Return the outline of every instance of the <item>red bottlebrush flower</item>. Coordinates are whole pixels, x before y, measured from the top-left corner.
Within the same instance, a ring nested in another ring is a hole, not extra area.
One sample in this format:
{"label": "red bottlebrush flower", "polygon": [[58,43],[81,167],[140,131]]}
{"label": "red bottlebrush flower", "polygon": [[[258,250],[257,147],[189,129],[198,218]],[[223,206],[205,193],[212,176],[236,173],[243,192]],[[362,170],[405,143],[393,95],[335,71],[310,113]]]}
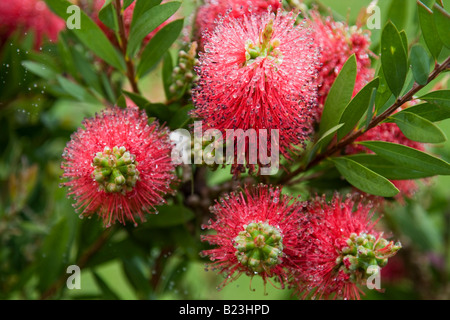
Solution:
{"label": "red bottlebrush flower", "polygon": [[14,31],[19,30],[26,32],[30,31],[34,33],[35,39],[34,48],[39,48],[46,37],[52,41],[56,41],[60,31],[65,28],[65,21],[54,14],[50,11],[44,1],[40,0],[15,0],[13,1],[0,1],[0,38],[4,40],[11,35]]}
{"label": "red bottlebrush flower", "polygon": [[164,203],[164,194],[173,192],[168,185],[175,179],[174,166],[171,161],[171,152],[172,146],[166,129],[160,128],[156,122],[148,123],[148,118],[144,111],[140,112],[137,107],[130,107],[123,109],[115,107],[104,111],[94,117],[83,121],[84,128],[80,128],[72,136],[63,153],[63,161],[61,167],[64,171],[63,176],[67,181],[61,184],[69,188],[68,195],[72,196],[76,202],[73,206],[80,212],[80,217],[85,216],[89,217],[97,213],[104,222],[108,226],[118,221],[123,224],[127,221],[133,221],[136,225],[135,216],[144,221],[144,213],[155,209],[157,205]]}
{"label": "red bottlebrush flower", "polygon": [[206,0],[204,5],[200,6],[197,11],[195,25],[196,28],[195,37],[202,49],[203,47],[203,32],[213,32],[216,22],[223,18],[240,18],[247,14],[251,13],[260,15],[268,11],[270,6],[271,11],[275,12],[283,6],[279,0]]}
{"label": "red bottlebrush flower", "polygon": [[[115,41],[116,37],[114,31],[107,27],[100,19],[98,15],[104,4],[106,0],[95,0],[93,6],[92,14],[91,15],[96,24],[100,27],[110,40]],[[130,30],[131,25],[135,6],[135,2],[132,2],[123,12],[123,20],[127,37]],[[176,14],[165,21],[160,25],[152,31],[144,38],[143,43],[144,44],[148,43],[158,31],[168,24],[176,19]],[[168,2],[167,0],[163,0],[162,3]],[[121,0],[121,4],[123,5],[123,0]]]}
{"label": "red bottlebrush flower", "polygon": [[[206,129],[217,129],[224,134],[230,129],[240,129],[244,131],[250,129],[258,130],[266,129],[269,136],[274,128],[279,130],[279,151],[289,159],[289,150],[295,151],[295,146],[301,146],[312,130],[312,107],[316,100],[316,87],[314,83],[318,58],[317,50],[310,36],[310,31],[304,28],[302,24],[294,26],[297,17],[291,12],[284,16],[280,9],[277,14],[267,13],[261,16],[255,15],[245,16],[241,19],[232,19],[218,23],[213,33],[209,36],[205,45],[204,53],[200,52],[199,65],[196,69],[199,79],[192,95],[195,108],[192,113],[194,117],[202,119]],[[270,142],[267,150],[271,151]]]}
{"label": "red bottlebrush flower", "polygon": [[316,44],[320,47],[321,57],[320,61],[321,65],[318,69],[319,73],[318,82],[319,86],[318,97],[319,106],[318,113],[320,115],[327,96],[338,74],[349,57],[355,53],[357,64],[357,76],[353,95],[356,95],[373,76],[375,71],[371,68],[370,52],[369,48],[370,44],[369,34],[355,26],[351,27],[342,22],[335,22],[332,17],[322,18],[318,12],[310,11],[309,13],[311,17],[309,21],[314,31]]}
{"label": "red bottlebrush flower", "polygon": [[292,198],[281,194],[281,189],[261,185],[243,191],[243,192],[227,194],[210,209],[215,216],[215,220],[211,220],[201,228],[214,230],[215,234],[202,235],[202,241],[206,241],[217,248],[201,251],[201,256],[208,256],[212,262],[208,267],[219,270],[218,274],[224,274],[227,278],[220,284],[219,289],[237,278],[244,273],[252,277],[256,275],[260,275],[265,283],[275,276],[283,288],[291,274],[290,270],[293,266],[292,261],[297,255],[297,245],[299,229],[299,219],[298,215],[301,210],[299,206],[294,204],[289,204]]}
{"label": "red bottlebrush flower", "polygon": [[355,196],[344,199],[336,194],[330,202],[326,202],[324,197],[311,201],[306,208],[306,213],[302,218],[302,233],[299,245],[301,257],[297,260],[298,269],[293,285],[299,295],[303,297],[323,298],[327,299],[331,298],[358,299],[363,291],[358,285],[365,285],[371,271],[367,267],[383,268],[387,263],[387,259],[393,256],[401,247],[400,243],[389,242],[382,237],[382,233],[377,232],[374,228],[377,221],[372,222],[371,205],[354,200]]}

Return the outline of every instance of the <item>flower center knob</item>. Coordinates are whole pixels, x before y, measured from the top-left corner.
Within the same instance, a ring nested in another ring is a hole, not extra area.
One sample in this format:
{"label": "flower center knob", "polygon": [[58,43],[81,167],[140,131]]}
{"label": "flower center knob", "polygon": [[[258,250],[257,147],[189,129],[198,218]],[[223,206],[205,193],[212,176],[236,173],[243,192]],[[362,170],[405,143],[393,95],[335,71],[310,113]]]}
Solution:
{"label": "flower center knob", "polygon": [[266,223],[258,222],[253,222],[245,226],[245,230],[241,231],[234,239],[237,259],[242,265],[247,266],[254,272],[263,272],[280,263],[283,251],[282,237],[280,231],[276,228]]}
{"label": "flower center knob", "polygon": [[247,40],[245,44],[245,48],[246,66],[252,63],[259,57],[270,57],[274,59],[276,63],[281,63],[282,58],[282,54],[278,48],[281,44],[279,38],[272,39],[273,31],[273,20],[270,20],[263,30],[260,34],[259,39],[257,43],[255,43],[251,40]]}
{"label": "flower center knob", "polygon": [[139,171],[135,168],[138,164],[135,160],[135,155],[131,154],[127,151],[125,147],[120,147],[115,146],[112,150],[108,147],[104,148],[103,152],[96,153],[92,165],[94,168],[92,175],[95,180],[99,185],[100,188],[106,192],[111,193],[124,193],[132,190],[139,178]]}
{"label": "flower center knob", "polygon": [[370,267],[383,268],[387,263],[389,258],[395,255],[397,251],[402,248],[400,242],[394,244],[391,240],[390,242],[381,237],[381,236],[377,238],[370,234],[362,233],[359,235],[353,232],[347,240],[347,246],[342,249],[340,257],[337,258],[336,263],[346,273],[350,275],[350,279],[354,282],[358,282],[358,278],[366,279],[371,274]]}

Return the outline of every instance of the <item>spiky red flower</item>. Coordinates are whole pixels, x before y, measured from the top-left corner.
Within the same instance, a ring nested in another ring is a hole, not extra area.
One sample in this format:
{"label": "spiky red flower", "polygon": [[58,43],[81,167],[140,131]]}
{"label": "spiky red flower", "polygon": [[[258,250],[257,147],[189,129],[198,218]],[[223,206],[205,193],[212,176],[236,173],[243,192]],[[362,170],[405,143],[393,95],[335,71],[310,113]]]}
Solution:
{"label": "spiky red flower", "polygon": [[72,136],[63,153],[63,161],[61,167],[64,171],[62,176],[66,181],[62,184],[69,189],[68,195],[74,197],[76,210],[80,213],[80,217],[98,215],[108,227],[117,221],[123,224],[127,221],[131,221],[136,224],[136,217],[143,221],[145,212],[154,211],[156,206],[165,202],[163,196],[167,193],[172,193],[170,183],[175,179],[174,166],[171,161],[171,151],[172,147],[166,128],[160,128],[156,122],[149,124],[147,115],[136,107],[129,107],[125,109],[115,107],[106,110],[92,118],[83,120],[83,128],[79,128]]}
{"label": "spiky red flower", "polygon": [[36,49],[40,47],[45,38],[56,41],[59,33],[65,26],[65,21],[52,13],[48,8],[44,1],[40,0],[16,0],[12,1],[0,1],[0,38],[7,39],[14,31],[19,30],[25,33],[29,31],[34,33],[35,39],[34,46]]}
{"label": "spiky red flower", "polygon": [[269,136],[274,128],[279,130],[279,148],[282,154],[289,158],[289,150],[293,150],[304,142],[312,130],[312,109],[316,96],[316,87],[314,83],[319,55],[310,35],[310,31],[301,24],[295,25],[297,16],[291,12],[285,15],[279,10],[276,15],[272,13],[246,16],[240,19],[231,19],[218,23],[214,31],[206,40],[204,53],[200,53],[199,65],[196,69],[199,79],[196,87],[193,91],[193,101],[195,106],[192,115],[203,120],[203,127],[217,129],[224,135],[227,129],[257,130],[266,129]]}
{"label": "spiky red flower", "polygon": [[318,12],[311,10],[309,13],[311,26],[314,30],[315,40],[321,51],[321,55],[318,81],[319,87],[318,96],[319,106],[318,113],[320,114],[327,96],[338,74],[349,57],[355,53],[357,64],[357,73],[356,82],[353,95],[360,91],[365,84],[373,77],[375,71],[371,68],[370,51],[370,38],[368,32],[361,29],[355,26],[349,26],[343,22],[335,22],[332,17],[323,18]]}
{"label": "spiky red flower", "polygon": [[233,18],[240,18],[250,13],[258,14],[262,14],[270,10],[274,12],[278,10],[282,6],[280,0],[206,0],[204,4],[198,8],[196,15],[195,27],[196,29],[196,34],[195,38],[199,42],[200,48],[203,48],[203,32],[213,32],[216,23],[221,19],[226,18],[226,19]]}
{"label": "spiky red flower", "polygon": [[216,231],[202,236],[202,241],[207,241],[216,248],[200,252],[202,256],[208,256],[212,262],[207,267],[217,269],[219,274],[224,274],[226,277],[219,287],[221,288],[241,275],[246,274],[252,277],[256,275],[261,276],[265,284],[271,277],[275,277],[283,288],[291,273],[290,270],[293,266],[292,261],[297,254],[297,245],[299,229],[299,219],[298,215],[301,210],[297,204],[290,204],[292,198],[281,194],[281,189],[262,185],[256,187],[246,188],[243,192],[227,194],[210,209],[216,218],[201,228]]}
{"label": "spiky red flower", "polygon": [[301,257],[297,260],[298,272],[293,283],[297,293],[303,297],[311,297],[321,299],[337,298],[352,299],[359,299],[363,291],[358,285],[365,285],[370,273],[369,266],[381,268],[386,265],[387,259],[395,254],[401,247],[400,243],[389,242],[383,238],[381,233],[375,230],[376,221],[372,221],[371,205],[357,200],[354,196],[343,199],[339,195],[335,195],[331,201],[327,202],[324,197],[318,197],[310,202],[306,208],[306,213],[302,219],[302,232],[299,246]]}

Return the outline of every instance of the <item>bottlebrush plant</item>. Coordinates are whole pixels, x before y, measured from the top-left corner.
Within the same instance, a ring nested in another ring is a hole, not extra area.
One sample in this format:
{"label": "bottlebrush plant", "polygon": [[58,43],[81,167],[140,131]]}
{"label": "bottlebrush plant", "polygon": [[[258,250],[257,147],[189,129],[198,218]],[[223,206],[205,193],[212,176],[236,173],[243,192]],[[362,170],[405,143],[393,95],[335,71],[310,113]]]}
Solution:
{"label": "bottlebrush plant", "polygon": [[250,299],[449,299],[450,232],[450,146],[445,135],[450,134],[450,76],[450,1],[405,1],[401,10],[396,1],[361,1],[360,7],[347,8],[347,1],[207,0],[203,1],[120,0],[31,0],[0,3],[0,126],[0,299]]}

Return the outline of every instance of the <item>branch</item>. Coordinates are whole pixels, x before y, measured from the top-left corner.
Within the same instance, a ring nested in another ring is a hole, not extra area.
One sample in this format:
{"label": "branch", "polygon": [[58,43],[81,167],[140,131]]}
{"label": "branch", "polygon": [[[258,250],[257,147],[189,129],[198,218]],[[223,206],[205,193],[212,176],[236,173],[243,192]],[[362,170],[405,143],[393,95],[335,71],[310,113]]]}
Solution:
{"label": "branch", "polygon": [[123,56],[126,63],[127,71],[127,77],[131,85],[133,92],[140,95],[140,92],[137,84],[134,65],[132,61],[128,56],[126,50],[127,52],[127,45],[128,45],[125,27],[124,24],[123,16],[121,13],[121,4],[120,0],[115,0],[115,10],[119,26],[119,35],[120,37],[119,46]]}
{"label": "branch", "polygon": [[373,118],[366,129],[362,128],[350,134],[337,143],[333,145],[323,153],[318,155],[305,167],[300,167],[280,180],[280,184],[286,183],[300,173],[308,170],[318,164],[322,161],[353,142],[369,130],[373,128],[385,120],[390,116],[401,106],[412,99],[414,95],[432,81],[443,71],[450,67],[450,56],[441,64],[437,64],[434,70],[429,76],[426,85],[419,85],[418,83],[414,83],[413,87],[404,95],[396,100],[397,101],[381,114]]}

